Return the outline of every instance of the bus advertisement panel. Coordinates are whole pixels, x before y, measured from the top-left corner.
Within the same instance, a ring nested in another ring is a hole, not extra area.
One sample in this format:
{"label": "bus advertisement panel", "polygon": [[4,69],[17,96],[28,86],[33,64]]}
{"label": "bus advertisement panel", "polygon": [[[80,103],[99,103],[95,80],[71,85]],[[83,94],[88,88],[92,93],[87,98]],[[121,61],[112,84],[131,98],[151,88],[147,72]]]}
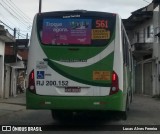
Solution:
{"label": "bus advertisement panel", "polygon": [[62,45],[69,44],[91,44],[91,20],[89,19],[44,19],[43,21],[43,25],[42,42],[45,44],[64,44]]}

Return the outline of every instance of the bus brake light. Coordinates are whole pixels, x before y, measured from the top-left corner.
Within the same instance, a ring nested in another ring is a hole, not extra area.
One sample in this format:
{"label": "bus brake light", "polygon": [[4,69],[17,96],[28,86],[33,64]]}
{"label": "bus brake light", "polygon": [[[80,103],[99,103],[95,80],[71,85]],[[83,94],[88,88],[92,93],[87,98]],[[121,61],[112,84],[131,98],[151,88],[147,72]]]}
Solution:
{"label": "bus brake light", "polygon": [[29,75],[29,83],[28,88],[32,93],[36,93],[35,86],[35,82],[34,71],[33,69]]}
{"label": "bus brake light", "polygon": [[110,91],[110,95],[117,93],[119,90],[119,84],[118,80],[118,76],[113,70],[112,77],[112,85]]}
{"label": "bus brake light", "polygon": [[112,81],[116,81],[116,74],[114,72],[112,75]]}
{"label": "bus brake light", "polygon": [[34,77],[34,71],[32,71],[31,74],[31,78],[33,81]]}

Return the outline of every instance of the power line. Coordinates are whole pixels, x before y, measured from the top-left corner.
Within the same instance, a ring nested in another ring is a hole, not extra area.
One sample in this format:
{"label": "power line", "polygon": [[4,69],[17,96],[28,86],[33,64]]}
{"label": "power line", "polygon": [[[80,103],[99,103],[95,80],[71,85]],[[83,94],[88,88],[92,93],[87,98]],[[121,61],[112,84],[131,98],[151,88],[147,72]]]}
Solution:
{"label": "power line", "polygon": [[28,25],[22,21],[10,11],[0,2],[0,5],[11,15],[14,19],[18,20],[18,22],[22,24],[27,27],[28,27]]}
{"label": "power line", "polygon": [[[8,25],[12,25],[16,28],[17,27],[14,21],[9,20],[7,16],[6,18],[3,14],[2,12],[2,14],[0,13],[1,18],[4,19],[6,24]],[[30,32],[30,30],[25,30],[26,31],[21,30],[21,31],[26,32]],[[26,28],[28,29],[28,27]]]}
{"label": "power line", "polygon": [[148,3],[151,3],[147,1],[148,0],[142,0]]}
{"label": "power line", "polygon": [[32,21],[33,20],[29,17],[21,10],[14,4],[15,3],[11,1],[13,0],[6,0],[9,4],[10,2],[10,6],[11,4],[14,9],[15,10],[19,13],[25,18],[28,20],[30,20],[31,23]]}
{"label": "power line", "polygon": [[0,20],[0,24],[1,23],[5,26],[9,28],[10,30],[14,31],[14,29],[7,25],[7,24]]}
{"label": "power line", "polygon": [[[5,23],[6,21],[9,26],[9,22],[11,25],[10,21],[11,22],[9,19],[2,14],[0,12],[0,16],[5,20]],[[12,21],[12,25],[15,27],[16,27],[15,24],[14,22],[14,25]]]}
{"label": "power line", "polygon": [[[15,21],[11,21],[8,18],[9,18],[7,15],[7,19],[3,14],[5,13],[3,13],[1,14],[0,12],[0,15],[4,18],[5,22],[1,20],[0,19],[0,24],[1,22],[4,26],[13,31],[16,29],[17,29],[16,35],[17,35],[19,39],[19,37],[26,38],[28,33],[29,31],[30,33],[32,23],[31,22],[30,20],[32,20],[22,12],[11,0],[2,0],[0,3],[0,5],[4,10],[5,11],[9,13],[9,14]],[[21,25],[21,29],[22,28],[27,30],[22,30],[19,28],[17,28],[16,27],[14,23],[13,25],[14,22],[15,22],[16,20],[17,24]],[[14,28],[12,28],[9,24],[6,23],[11,22],[12,22],[12,25],[15,27],[15,28]],[[21,33],[22,32],[24,33]]]}
{"label": "power line", "polygon": [[11,10],[13,10],[11,11],[15,13],[17,17],[21,18],[25,23],[31,23],[27,20],[17,12],[15,12],[17,11],[13,9],[13,6],[8,3],[7,3],[3,0],[2,0],[7,7]]}
{"label": "power line", "polygon": [[[1,23],[9,29],[13,31],[15,30],[8,25],[2,21],[0,19],[0,23]],[[21,37],[24,38],[26,37],[26,35],[19,32],[16,33],[16,34]]]}
{"label": "power line", "polygon": [[[6,4],[9,5],[11,9],[11,7],[14,12],[16,12],[16,14],[18,14],[18,16],[19,16],[24,19],[22,19],[29,23],[32,24],[32,20],[28,17],[26,15],[23,14],[23,12],[19,11],[20,9],[18,7],[15,7],[15,4],[13,2],[11,3],[11,1],[9,2],[8,0],[6,0],[7,3]],[[13,4],[14,4],[14,5]],[[19,9],[19,10],[18,10]]]}

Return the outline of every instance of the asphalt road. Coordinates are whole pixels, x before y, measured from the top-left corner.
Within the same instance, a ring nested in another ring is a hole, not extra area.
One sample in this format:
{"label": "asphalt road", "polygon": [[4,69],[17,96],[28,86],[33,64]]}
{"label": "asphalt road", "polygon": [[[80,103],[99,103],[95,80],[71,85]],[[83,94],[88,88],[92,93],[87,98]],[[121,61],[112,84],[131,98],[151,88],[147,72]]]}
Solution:
{"label": "asphalt road", "polygon": [[[39,125],[47,125],[48,129],[52,129],[52,132],[54,129],[54,132],[62,134],[78,133],[83,134],[87,133],[98,134],[110,133],[113,134],[117,133],[118,134],[128,134],[132,133],[141,134],[145,133],[153,134],[160,133],[160,131],[117,131],[120,125],[121,129],[125,129],[129,127],[125,125],[145,125],[143,126],[139,126],[139,128],[143,128],[149,126],[147,125],[152,125],[156,127],[156,125],[160,125],[160,99],[150,98],[152,97],[147,96],[135,95],[132,103],[130,107],[130,111],[128,113],[128,118],[126,121],[122,120],[120,120],[116,114],[117,113],[113,114],[107,113],[105,119],[102,114],[98,116],[97,113],[95,118],[95,114],[91,115],[89,114],[75,115],[73,119],[72,120],[68,120],[62,123],[60,123],[52,119],[51,112],[48,110],[27,110],[26,111],[25,106],[20,106],[25,108],[24,109],[18,112],[14,112],[0,117],[0,125],[25,125],[23,126],[32,125],[30,126]],[[107,131],[110,126],[114,131]],[[43,133],[53,133],[51,132],[45,131],[47,132],[40,132]],[[115,125],[119,125],[116,128]],[[15,133],[19,133],[21,132],[17,132]]]}

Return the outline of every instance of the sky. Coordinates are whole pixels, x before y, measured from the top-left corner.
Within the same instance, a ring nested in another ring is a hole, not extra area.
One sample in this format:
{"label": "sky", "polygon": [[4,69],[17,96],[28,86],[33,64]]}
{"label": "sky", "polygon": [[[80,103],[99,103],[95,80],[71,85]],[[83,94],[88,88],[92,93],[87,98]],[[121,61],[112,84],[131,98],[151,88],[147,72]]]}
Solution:
{"label": "sky", "polygon": [[[56,11],[63,10],[75,10],[79,9],[95,11],[102,11],[107,12],[118,13],[121,17],[123,19],[129,18],[128,17],[132,14],[130,13],[145,6],[152,2],[152,0],[42,0],[42,12]],[[31,27],[34,16],[39,10],[39,0],[0,0],[0,20],[2,20],[12,27],[16,27],[16,28],[21,30],[21,32],[29,32],[31,31]],[[21,22],[16,18],[10,18],[13,17],[14,13],[12,10],[10,14],[8,11],[5,11],[8,6],[10,6],[8,10],[10,10],[10,7],[15,6],[19,12],[23,11],[23,17],[24,15],[27,20],[27,22],[25,19],[24,25],[22,21],[21,24],[17,24]],[[12,24],[10,23],[9,22],[9,21],[13,22]]]}
{"label": "sky", "polygon": [[[147,5],[148,5],[148,2],[152,2],[152,0],[62,0],[64,1],[58,0],[42,0],[42,12],[51,11],[66,10],[70,10],[81,9],[88,10],[101,11],[110,12],[119,13],[122,18],[126,18],[130,16],[130,13],[134,11]],[[39,0],[23,0],[23,3],[22,0],[12,0],[22,11],[32,18],[37,11],[38,13]]]}

